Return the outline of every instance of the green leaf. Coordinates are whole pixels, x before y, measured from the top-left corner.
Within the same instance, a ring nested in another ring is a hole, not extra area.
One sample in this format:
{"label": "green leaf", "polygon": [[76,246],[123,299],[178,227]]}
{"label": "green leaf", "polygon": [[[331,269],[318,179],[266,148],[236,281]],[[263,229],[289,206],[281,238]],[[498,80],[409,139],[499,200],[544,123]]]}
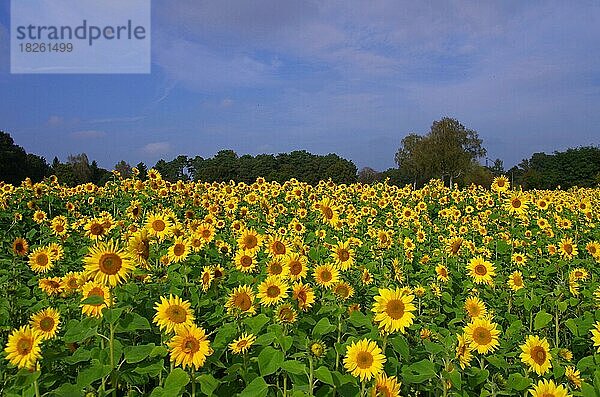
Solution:
{"label": "green leaf", "polygon": [[41,373],[40,371],[36,371],[32,372],[27,369],[21,369],[16,375],[14,383],[15,386],[22,389],[32,384],[40,377]]}
{"label": "green leaf", "polygon": [[525,377],[522,375],[518,373],[514,373],[514,374],[509,375],[507,383],[508,386],[513,389],[518,391],[522,391],[524,390],[531,385],[532,381],[530,378]]}
{"label": "green leaf", "polygon": [[574,319],[571,318],[566,321],[565,320],[565,324],[574,336],[579,336],[577,323],[576,323]]}
{"label": "green leaf", "polygon": [[322,367],[317,368],[314,372],[315,377],[322,382],[333,386],[335,385],[333,379],[332,375],[329,369],[324,366],[320,366]]}
{"label": "green leaf", "polygon": [[286,336],[282,335],[278,338],[278,342],[282,349],[287,352],[291,347],[293,343],[293,337],[288,335]]}
{"label": "green leaf", "polygon": [[334,331],[336,328],[335,326],[330,324],[329,319],[326,317],[318,321],[316,325],[314,326],[313,331],[312,333],[313,337],[318,338],[322,337],[322,336]]}
{"label": "green leaf", "polygon": [[121,316],[124,311],[124,308],[112,308],[110,309],[105,309],[103,312],[103,318],[110,324],[115,324]]}
{"label": "green leaf", "polygon": [[454,370],[450,372],[444,371],[442,373],[444,378],[448,379],[451,383],[454,388],[458,390],[461,390],[462,386],[461,372]]}
{"label": "green leaf", "polygon": [[128,313],[119,320],[116,330],[117,333],[129,333],[138,331],[143,330],[150,330],[150,324],[148,320],[144,317],[136,313]]}
{"label": "green leaf", "polygon": [[125,347],[124,352],[124,356],[127,363],[136,363],[141,361],[148,357],[153,351],[155,347],[154,343],[150,343],[152,344]]}
{"label": "green leaf", "polygon": [[350,316],[349,320],[352,325],[356,327],[368,327],[371,325],[371,321],[369,319],[366,315],[359,311],[353,311]]}
{"label": "green leaf", "polygon": [[399,335],[389,340],[394,348],[394,350],[398,352],[402,357],[402,358],[406,360],[409,359],[409,347],[407,342],[404,336],[403,335]]}
{"label": "green leaf", "polygon": [[284,361],[284,355],[281,351],[277,350],[270,346],[266,346],[261,352],[258,357],[259,370],[261,375],[264,376],[269,375],[277,371],[281,366]]}
{"label": "green leaf", "polygon": [[80,397],[84,395],[82,388],[79,387],[75,385],[68,383],[64,383],[66,384],[63,384],[52,392],[52,394],[58,397]]}
{"label": "green leaf", "polygon": [[65,333],[63,336],[63,341],[67,343],[80,342],[93,336],[97,334],[97,327],[98,321],[94,318],[86,318],[80,322],[76,320],[72,320],[67,324]]}
{"label": "green leaf", "polygon": [[220,381],[216,379],[210,374],[202,374],[197,378],[200,386],[201,391],[208,396],[212,395],[219,385]]}
{"label": "green leaf", "polygon": [[176,368],[166,377],[165,381],[163,389],[164,389],[163,393],[168,396],[175,396],[180,395],[181,391],[190,381],[189,374],[180,368]]}
{"label": "green leaf", "polygon": [[545,311],[546,310],[541,310],[543,311],[538,312],[535,317],[534,320],[534,329],[537,330],[541,329],[548,325],[553,318],[553,316]]}
{"label": "green leaf", "polygon": [[81,301],[81,304],[86,305],[100,305],[104,303],[104,297],[97,295],[92,295],[88,297]]}
{"label": "green leaf", "polygon": [[268,385],[262,377],[257,377],[241,392],[240,397],[266,397],[268,392]]}
{"label": "green leaf", "polygon": [[282,363],[281,368],[285,371],[289,373],[300,375],[300,374],[304,374],[306,370],[306,365],[300,362],[291,360],[287,360]]}
{"label": "green leaf", "polygon": [[155,362],[147,364],[138,365],[133,371],[138,374],[142,375],[147,374],[153,376],[157,376],[164,368],[163,362],[161,361],[159,362]]}
{"label": "green leaf", "polygon": [[444,351],[444,347],[438,343],[430,342],[426,340],[424,340],[424,345],[427,352],[434,354],[440,353]]}
{"label": "green leaf", "polygon": [[94,382],[108,375],[111,371],[110,365],[103,365],[99,363],[95,363],[90,367],[83,370],[78,373],[77,378],[77,386],[84,388],[90,386]]}
{"label": "green leaf", "polygon": [[264,326],[270,321],[268,317],[264,314],[259,314],[259,315],[245,319],[244,323],[249,326],[252,332],[256,335],[258,335]]}
{"label": "green leaf", "polygon": [[217,349],[226,347],[228,343],[232,340],[237,333],[237,326],[233,323],[227,323],[220,327],[215,337],[214,341],[212,345],[214,349]]}

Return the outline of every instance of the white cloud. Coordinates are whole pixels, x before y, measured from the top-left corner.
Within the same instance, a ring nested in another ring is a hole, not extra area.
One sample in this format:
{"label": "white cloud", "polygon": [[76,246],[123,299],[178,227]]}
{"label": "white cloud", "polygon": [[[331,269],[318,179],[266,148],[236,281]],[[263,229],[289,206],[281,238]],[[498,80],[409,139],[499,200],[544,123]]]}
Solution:
{"label": "white cloud", "polygon": [[226,98],[222,100],[220,105],[224,108],[231,107],[234,103],[234,101],[233,100],[229,98]]}
{"label": "white cloud", "polygon": [[78,139],[93,139],[102,138],[106,136],[106,134],[104,131],[94,130],[83,130],[81,131],[76,131],[71,133],[71,137]]}
{"label": "white cloud", "polygon": [[63,124],[64,122],[64,118],[60,116],[55,115],[51,115],[48,119],[46,123],[49,126],[58,126]]}
{"label": "white cloud", "polygon": [[159,155],[163,155],[168,153],[172,150],[170,142],[162,141],[164,142],[155,142],[149,143],[145,145],[141,148],[141,152],[146,155],[154,156]]}

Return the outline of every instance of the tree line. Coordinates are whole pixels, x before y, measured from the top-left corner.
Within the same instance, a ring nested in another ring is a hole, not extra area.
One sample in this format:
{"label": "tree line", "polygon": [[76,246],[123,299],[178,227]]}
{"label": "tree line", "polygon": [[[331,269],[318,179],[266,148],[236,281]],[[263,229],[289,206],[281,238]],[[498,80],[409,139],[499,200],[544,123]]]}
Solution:
{"label": "tree line", "polygon": [[[270,181],[283,182],[292,178],[315,185],[321,180],[330,179],[337,183],[372,183],[386,180],[391,184],[402,186],[410,184],[418,188],[434,178],[441,179],[448,186],[456,184],[463,186],[473,183],[489,187],[494,177],[507,174],[513,185],[527,189],[547,189],[597,186],[600,182],[600,148],[594,146],[571,148],[563,152],[537,153],[508,170],[504,169],[502,160],[486,158],[487,152],[477,132],[466,127],[455,119],[445,117],[432,123],[429,132],[422,134],[410,133],[402,139],[394,159],[397,166],[381,172],[366,166],[358,172],[354,163],[335,154],[315,155],[303,150],[277,154],[244,155],[240,156],[232,150],[221,150],[211,158],[178,156],[170,160],[161,159],[154,166],[167,181],[185,180],[217,182],[228,181],[251,183],[261,176]],[[55,157],[50,165],[43,157],[28,153],[14,142],[8,133],[0,131],[0,180],[17,185],[27,177],[36,182],[55,174],[60,182],[69,186],[90,182],[99,185],[106,183],[113,175],[110,171],[98,166],[96,160],[90,161],[85,153],[69,155],[64,163]],[[133,167],[122,159],[114,167],[124,178],[133,175]],[[141,162],[134,166],[139,170],[139,177],[145,180],[148,167]],[[480,164],[485,158],[485,165]]]}

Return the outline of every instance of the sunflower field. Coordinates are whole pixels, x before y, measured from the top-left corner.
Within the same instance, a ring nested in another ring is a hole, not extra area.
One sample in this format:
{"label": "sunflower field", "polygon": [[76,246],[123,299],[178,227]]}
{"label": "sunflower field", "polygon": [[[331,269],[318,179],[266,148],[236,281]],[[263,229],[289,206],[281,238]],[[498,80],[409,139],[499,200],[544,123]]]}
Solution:
{"label": "sunflower field", "polygon": [[325,181],[313,186],[293,180],[281,184],[260,178],[254,183],[167,182],[153,169],[146,181],[117,175],[105,185],[61,186],[53,176],[41,183],[24,182],[20,187],[0,183],[0,395],[5,396],[368,396],[600,396],[600,189],[580,189],[525,192],[511,188],[506,177],[496,178],[491,188],[449,188],[434,180],[420,190],[383,183],[340,185]]}

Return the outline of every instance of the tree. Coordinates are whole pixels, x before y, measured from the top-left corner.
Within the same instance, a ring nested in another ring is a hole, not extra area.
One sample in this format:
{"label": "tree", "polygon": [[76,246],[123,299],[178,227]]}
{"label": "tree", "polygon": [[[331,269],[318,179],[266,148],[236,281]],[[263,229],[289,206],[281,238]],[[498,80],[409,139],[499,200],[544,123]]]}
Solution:
{"label": "tree", "polygon": [[147,179],[147,175],[148,169],[144,162],[139,162],[136,166],[137,170],[138,168],[139,173],[138,175],[139,179],[143,181]]}
{"label": "tree", "polygon": [[368,184],[370,184],[378,181],[381,180],[381,174],[372,168],[368,167],[363,167],[358,173],[358,182]]}
{"label": "tree", "polygon": [[123,178],[130,178],[133,174],[131,165],[124,160],[119,161],[114,167],[115,170],[118,171]]}
{"label": "tree", "polygon": [[438,121],[434,121],[429,132],[424,137],[417,134],[410,134],[403,139],[395,157],[396,162],[401,170],[413,177],[415,185],[419,182],[425,181],[431,178],[439,178],[444,181],[448,179],[449,185],[453,185],[456,179],[472,169],[473,162],[484,156],[486,152],[476,131],[468,129],[455,119],[445,117]]}
{"label": "tree", "polygon": [[86,183],[91,181],[91,176],[92,172],[87,155],[84,153],[74,155],[69,155],[67,159],[67,164],[72,167],[72,171],[76,181],[76,184],[81,184]]}
{"label": "tree", "polygon": [[44,158],[33,154],[29,154],[21,147],[16,145],[10,134],[0,130],[0,180],[16,185],[22,181],[28,176],[35,182],[41,181],[45,177],[50,175],[50,168]]}

